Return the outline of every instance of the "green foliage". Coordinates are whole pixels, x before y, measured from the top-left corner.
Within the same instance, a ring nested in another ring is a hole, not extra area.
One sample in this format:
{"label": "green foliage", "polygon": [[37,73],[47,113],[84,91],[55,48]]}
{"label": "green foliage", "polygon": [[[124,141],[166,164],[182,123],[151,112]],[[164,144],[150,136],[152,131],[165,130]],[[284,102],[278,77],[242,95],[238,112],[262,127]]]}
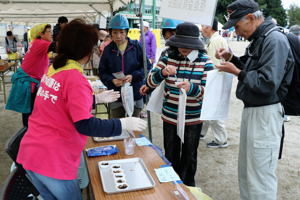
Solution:
{"label": "green foliage", "polygon": [[276,19],[278,24],[281,26],[286,26],[287,24],[287,16],[285,10],[282,6],[282,1],[280,0],[265,0],[266,4],[266,7],[263,11],[265,16],[271,16]]}
{"label": "green foliage", "polygon": [[295,5],[291,5],[288,11],[289,22],[289,26],[295,25],[296,24],[300,25],[300,7],[299,7]]}
{"label": "green foliage", "polygon": [[[286,13],[283,7],[282,8],[282,4],[281,0],[256,0],[258,3],[265,16],[271,16],[277,20],[278,24],[282,26],[286,26],[287,22],[287,18]],[[225,23],[226,21],[224,15],[227,15],[226,9],[228,5],[234,1],[235,0],[219,0],[218,3],[216,12],[216,16],[221,23]]]}
{"label": "green foliage", "polygon": [[227,15],[227,9],[226,9],[228,5],[234,1],[235,0],[219,0],[217,6],[216,12],[216,16],[220,22],[220,23],[224,24],[226,21],[225,17],[223,17]]}

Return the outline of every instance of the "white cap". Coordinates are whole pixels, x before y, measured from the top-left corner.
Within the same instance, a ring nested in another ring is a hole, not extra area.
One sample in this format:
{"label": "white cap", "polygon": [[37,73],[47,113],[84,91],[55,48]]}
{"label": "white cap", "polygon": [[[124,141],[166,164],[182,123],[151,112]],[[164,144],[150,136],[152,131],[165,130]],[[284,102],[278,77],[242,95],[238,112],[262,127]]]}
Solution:
{"label": "white cap", "polygon": [[143,25],[144,27],[148,27],[149,28],[150,27],[149,22],[145,21],[143,21]]}

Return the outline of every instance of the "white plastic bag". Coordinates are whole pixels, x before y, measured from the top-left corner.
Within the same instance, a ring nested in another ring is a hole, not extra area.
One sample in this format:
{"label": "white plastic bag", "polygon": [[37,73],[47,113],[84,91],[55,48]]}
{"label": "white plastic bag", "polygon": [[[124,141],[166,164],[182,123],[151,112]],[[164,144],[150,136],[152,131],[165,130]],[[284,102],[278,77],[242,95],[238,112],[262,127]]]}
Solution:
{"label": "white plastic bag", "polygon": [[131,117],[133,115],[134,109],[134,100],[133,87],[129,84],[131,83],[125,83],[121,88],[121,95],[123,106],[125,110],[127,116]]}
{"label": "white plastic bag", "polygon": [[178,107],[177,124],[177,134],[180,138],[182,142],[183,143],[184,143],[184,139],[185,123],[186,104],[187,99],[186,90],[182,88],[180,88],[179,103]]}
{"label": "white plastic bag", "polygon": [[162,109],[163,105],[164,95],[165,81],[162,81],[159,86],[155,88],[151,95],[146,108],[147,110],[158,114],[162,114]]}
{"label": "white plastic bag", "polygon": [[200,120],[226,120],[228,116],[230,99],[231,90],[233,75],[225,72],[220,72],[217,70],[213,70],[208,72],[207,77],[203,100],[201,112]]}
{"label": "white plastic bag", "polygon": [[93,63],[92,64],[94,65],[92,65],[94,69],[98,69],[99,67],[100,60],[100,56],[96,53],[94,52],[92,57],[92,61]]}

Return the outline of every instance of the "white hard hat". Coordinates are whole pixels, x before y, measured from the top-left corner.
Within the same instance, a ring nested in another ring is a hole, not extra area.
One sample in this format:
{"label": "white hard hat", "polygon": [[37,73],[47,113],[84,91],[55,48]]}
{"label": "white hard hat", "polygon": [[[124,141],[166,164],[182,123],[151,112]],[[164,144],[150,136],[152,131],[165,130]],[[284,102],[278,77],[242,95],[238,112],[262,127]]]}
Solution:
{"label": "white hard hat", "polygon": [[143,21],[143,25],[144,27],[148,27],[149,28],[150,27],[149,22],[145,21]]}

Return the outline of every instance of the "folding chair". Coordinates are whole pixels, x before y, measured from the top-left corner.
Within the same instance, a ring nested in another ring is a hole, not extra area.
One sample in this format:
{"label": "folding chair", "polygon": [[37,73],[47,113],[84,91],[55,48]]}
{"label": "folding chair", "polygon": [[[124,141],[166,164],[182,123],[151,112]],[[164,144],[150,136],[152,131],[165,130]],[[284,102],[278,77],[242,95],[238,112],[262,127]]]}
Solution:
{"label": "folding chair", "polygon": [[8,180],[7,184],[5,188],[7,188],[6,195],[8,195],[7,198],[3,198],[1,199],[16,200],[20,200],[27,199],[23,196],[24,198],[18,198],[13,195],[19,195],[17,194],[12,194],[14,193],[18,193],[18,190],[20,190],[20,195],[30,195],[31,193],[34,197],[39,195],[39,193],[30,180],[27,176],[26,172],[22,166],[18,163],[16,161],[21,141],[23,137],[27,130],[27,127],[23,127],[15,134],[8,140],[5,146],[5,150],[6,152],[16,164],[16,169],[13,170],[8,178]]}
{"label": "folding chair", "polygon": [[5,181],[3,187],[3,189],[0,195],[0,199],[3,200],[23,200],[36,199],[39,194],[39,193],[36,189],[32,184],[26,175],[26,171],[22,168],[15,168],[9,175]]}
{"label": "folding chair", "polygon": [[5,146],[5,150],[6,152],[16,164],[18,166],[20,166],[16,161],[19,149],[20,143],[24,135],[27,130],[27,127],[24,127],[21,129],[9,139]]}

